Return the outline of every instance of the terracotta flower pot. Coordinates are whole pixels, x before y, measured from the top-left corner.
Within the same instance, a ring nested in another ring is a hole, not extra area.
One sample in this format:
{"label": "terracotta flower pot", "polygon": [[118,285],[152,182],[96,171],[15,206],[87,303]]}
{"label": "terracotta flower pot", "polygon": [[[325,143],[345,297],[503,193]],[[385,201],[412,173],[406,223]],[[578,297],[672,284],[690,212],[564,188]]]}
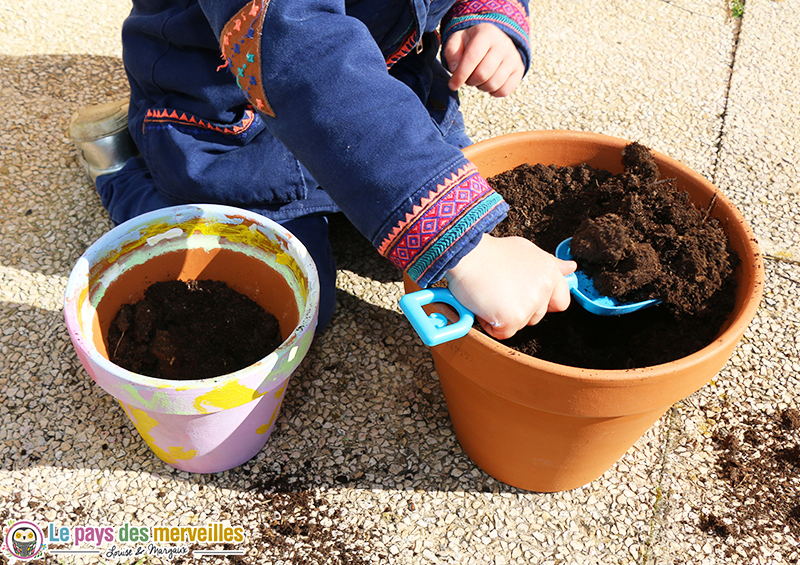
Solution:
{"label": "terracotta flower pot", "polygon": [[[289,378],[307,352],[313,338],[318,313],[319,289],[316,267],[304,246],[288,230],[260,215],[226,206],[197,205],[169,208],[148,213],[117,226],[94,243],[77,262],[68,281],[65,295],[64,312],[70,336],[81,362],[95,382],[120,402],[138,432],[160,459],[181,470],[203,473],[219,472],[245,463],[263,448],[274,426]],[[278,319],[283,343],[274,351],[254,364],[233,373],[212,378],[192,380],[166,380],[137,374],[111,363],[104,338],[121,305],[142,300],[145,290],[155,281],[203,279],[221,280],[234,290],[249,297]]]}
{"label": "terracotta flower pot", "polygon": [[[736,306],[713,343],[685,358],[655,366],[625,370],[591,370],[556,364],[519,353],[472,328],[467,336],[430,348],[457,437],[468,456],[488,474],[509,485],[538,492],[554,492],[580,487],[603,474],[677,401],[691,394],[711,380],[727,361],[760,304],[765,270],[754,235],[735,206],[705,178],[678,162],[658,152],[653,152],[663,178],[677,178],[678,188],[687,192],[694,203],[705,209],[716,194],[712,216],[719,219],[742,263],[737,270]],[[526,163],[572,166],[584,163],[616,173],[622,172],[621,151],[629,142],[597,134],[560,131],[509,134],[470,146],[464,152],[486,178]],[[454,319],[454,312],[438,304],[427,307]],[[406,293],[420,289],[406,276]]]}

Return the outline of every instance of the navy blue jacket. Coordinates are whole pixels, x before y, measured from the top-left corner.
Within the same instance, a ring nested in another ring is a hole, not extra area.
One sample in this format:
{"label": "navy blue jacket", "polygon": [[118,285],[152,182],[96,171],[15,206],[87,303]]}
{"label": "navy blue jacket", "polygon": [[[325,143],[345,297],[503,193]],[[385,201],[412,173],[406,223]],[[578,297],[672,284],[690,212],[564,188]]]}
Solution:
{"label": "navy blue jacket", "polygon": [[424,286],[438,279],[506,215],[507,206],[448,139],[462,125],[456,94],[447,88],[448,74],[438,59],[439,45],[455,31],[482,22],[492,22],[510,35],[528,66],[527,5],[514,0],[408,0],[177,0],[136,0],[123,28],[123,57],[131,86],[130,129],[160,191],[175,201],[221,203],[254,209],[276,219],[341,210],[382,253]]}

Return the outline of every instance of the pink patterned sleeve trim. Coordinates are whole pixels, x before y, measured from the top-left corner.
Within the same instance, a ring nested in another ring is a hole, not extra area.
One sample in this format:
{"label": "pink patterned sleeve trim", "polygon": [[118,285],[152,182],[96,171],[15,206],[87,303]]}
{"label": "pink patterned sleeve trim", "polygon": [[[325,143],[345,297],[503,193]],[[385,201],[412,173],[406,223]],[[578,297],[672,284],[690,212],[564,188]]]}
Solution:
{"label": "pink patterned sleeve trim", "polygon": [[420,279],[453,245],[467,231],[482,220],[503,202],[502,198],[491,188],[472,163],[468,163],[436,187],[398,223],[378,247],[379,251],[416,280]]}

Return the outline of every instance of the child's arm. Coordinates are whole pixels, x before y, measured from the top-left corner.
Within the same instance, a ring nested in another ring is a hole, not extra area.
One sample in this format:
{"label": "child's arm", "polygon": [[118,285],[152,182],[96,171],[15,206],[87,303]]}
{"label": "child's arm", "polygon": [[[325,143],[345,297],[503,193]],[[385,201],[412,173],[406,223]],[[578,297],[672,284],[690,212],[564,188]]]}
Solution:
{"label": "child's arm", "polygon": [[[456,294],[484,320],[499,324],[489,331],[500,338],[539,318],[539,312],[566,307],[556,259],[517,239],[497,240],[483,236],[505,217],[508,206],[456,147],[446,143],[417,94],[387,72],[387,61],[365,25],[344,12],[344,4],[337,0],[269,2],[265,0],[199,0],[218,37],[226,63],[250,102],[261,112],[265,127],[295,155],[360,231],[384,255],[424,288],[450,272]],[[508,8],[502,14],[469,12],[454,10],[445,37],[488,20],[512,29],[527,27],[525,8],[515,0],[500,0],[490,5]],[[527,51],[514,40],[524,65]],[[466,7],[482,6],[480,0]]]}
{"label": "child's arm", "polygon": [[496,238],[485,233],[477,246],[447,273],[449,288],[456,298],[475,314],[485,331],[497,339],[508,339],[521,328],[538,323],[547,312],[562,311],[569,307],[570,293],[564,277],[575,270],[576,264],[572,261],[561,261],[525,239],[516,237]]}
{"label": "child's arm", "polygon": [[510,37],[493,24],[483,23],[453,33],[445,44],[443,54],[452,75],[448,85],[452,90],[456,90],[465,84],[475,87],[496,97],[504,97],[511,93],[518,85],[524,75],[525,69],[522,59],[516,46]]}

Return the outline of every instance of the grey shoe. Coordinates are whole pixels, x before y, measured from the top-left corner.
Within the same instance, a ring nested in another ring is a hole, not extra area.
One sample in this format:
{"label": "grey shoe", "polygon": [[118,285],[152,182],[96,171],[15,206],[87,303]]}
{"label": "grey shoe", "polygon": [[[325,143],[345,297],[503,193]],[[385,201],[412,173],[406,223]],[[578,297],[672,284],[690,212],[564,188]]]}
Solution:
{"label": "grey shoe", "polygon": [[138,155],[138,150],[127,128],[128,99],[122,99],[107,103],[79,108],[72,116],[68,132],[79,152],[79,159],[90,179],[94,182],[98,176],[115,172],[122,168],[128,158]]}

